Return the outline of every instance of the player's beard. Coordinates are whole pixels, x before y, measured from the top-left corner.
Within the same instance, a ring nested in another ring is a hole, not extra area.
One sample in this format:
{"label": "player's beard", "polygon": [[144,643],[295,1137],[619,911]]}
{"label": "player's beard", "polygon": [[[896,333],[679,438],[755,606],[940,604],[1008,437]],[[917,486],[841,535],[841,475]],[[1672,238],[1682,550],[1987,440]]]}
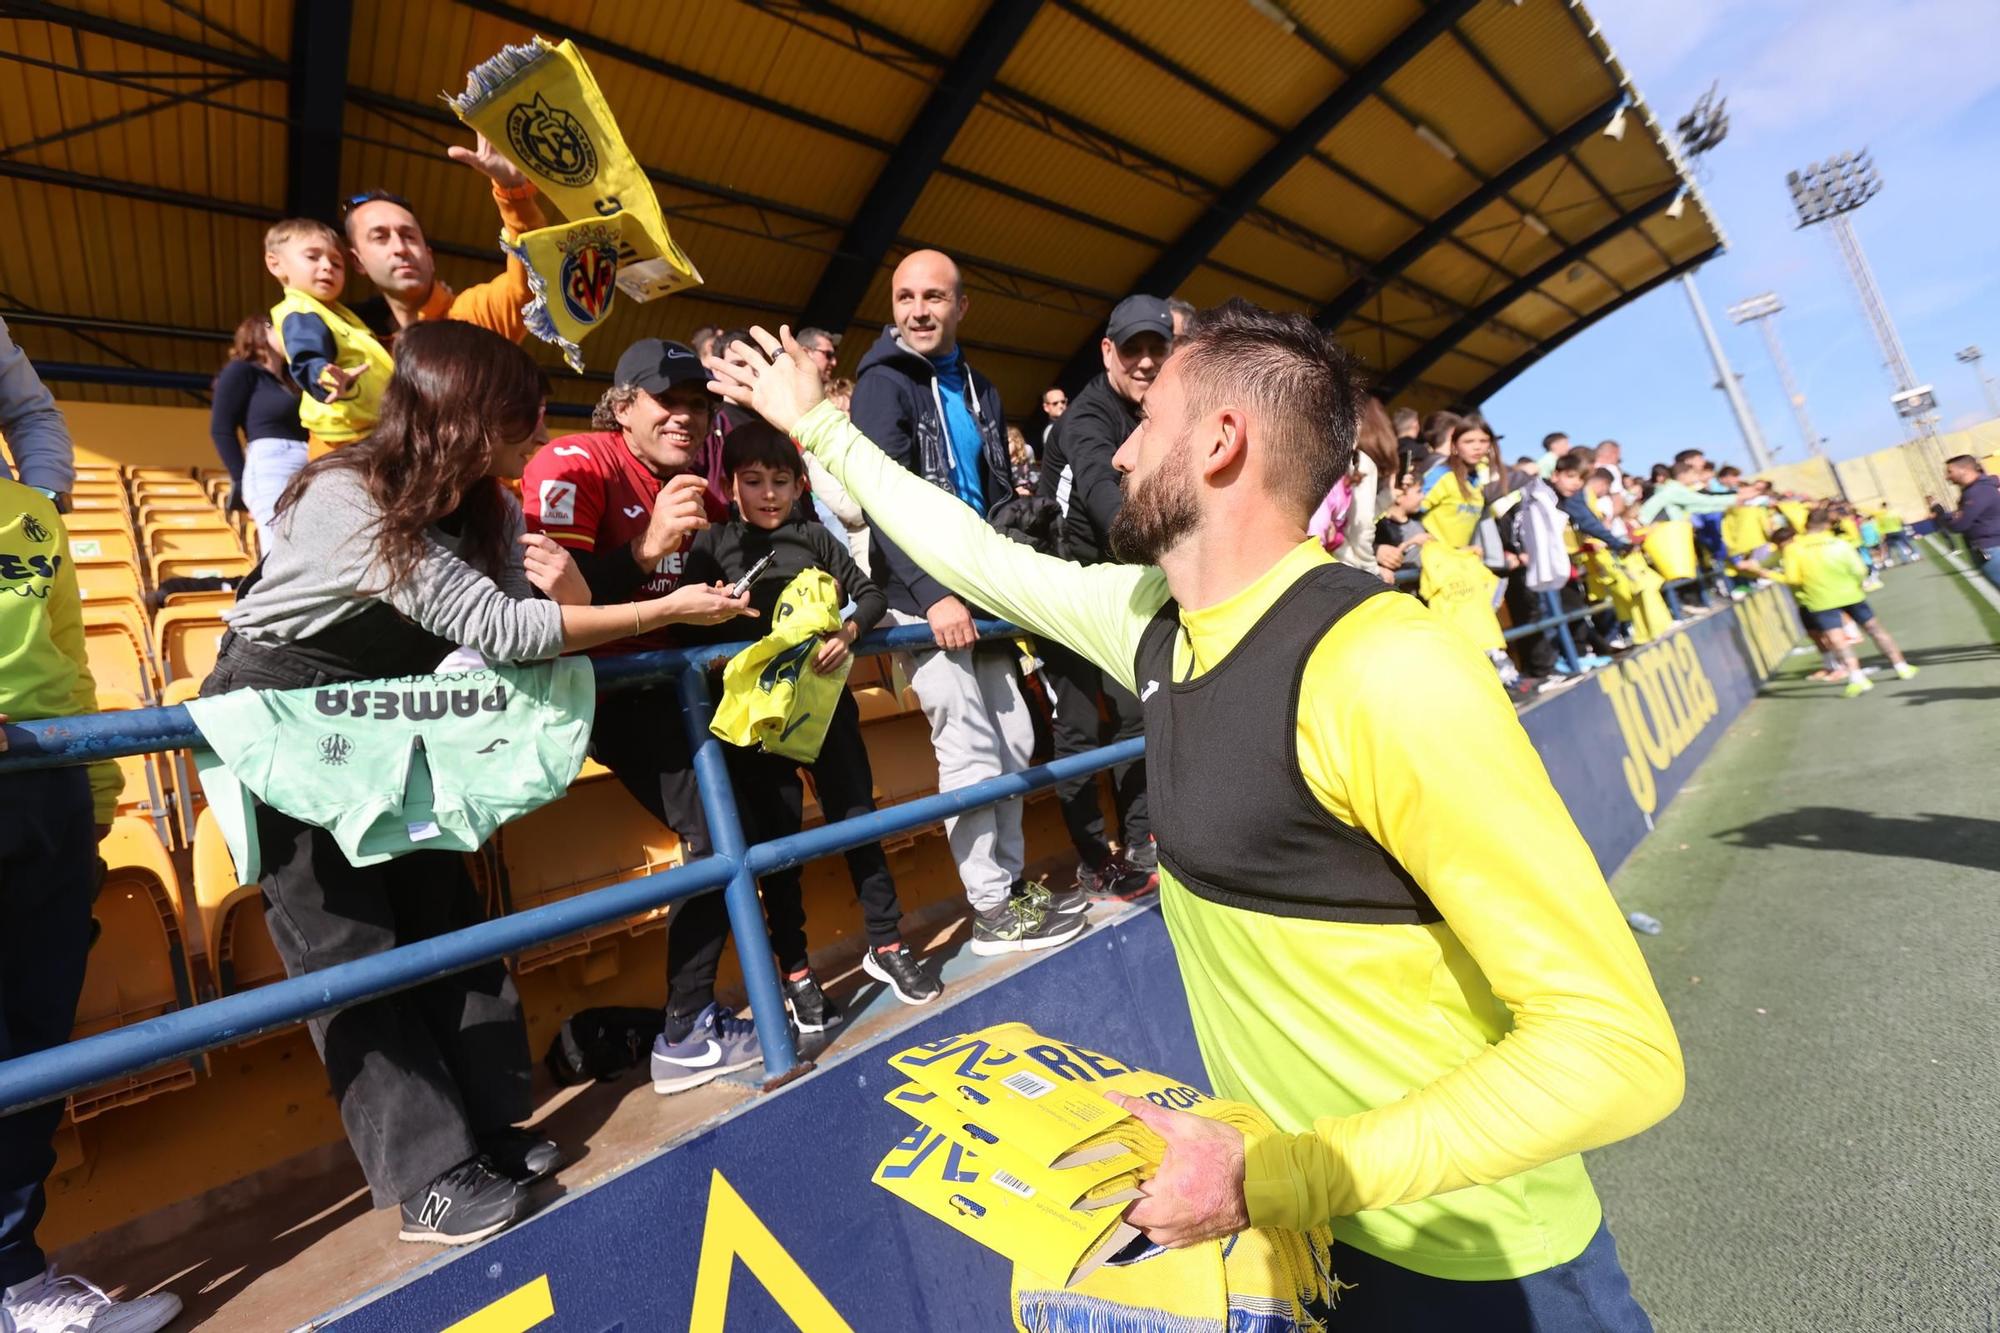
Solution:
{"label": "player's beard", "polygon": [[1112,555],[1122,563],[1147,565],[1158,563],[1160,557],[1197,529],[1200,517],[1195,495],[1195,487],[1188,446],[1188,432],[1176,441],[1152,476],[1141,483],[1126,479],[1127,494],[1108,534]]}

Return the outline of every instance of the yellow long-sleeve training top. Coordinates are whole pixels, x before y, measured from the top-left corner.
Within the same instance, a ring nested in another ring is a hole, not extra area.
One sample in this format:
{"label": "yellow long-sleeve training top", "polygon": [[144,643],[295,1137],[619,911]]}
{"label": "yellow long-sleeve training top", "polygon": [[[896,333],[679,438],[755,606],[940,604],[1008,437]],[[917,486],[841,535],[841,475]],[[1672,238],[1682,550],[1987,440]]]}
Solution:
{"label": "yellow long-sleeve training top", "polygon": [[[1421,926],[1288,919],[1201,900],[1162,871],[1162,905],[1214,1093],[1260,1107],[1282,1131],[1247,1145],[1246,1194],[1252,1225],[1300,1229],[1330,1219],[1337,1239],[1422,1274],[1471,1281],[1537,1273],[1577,1257],[1602,1218],[1578,1152],[1646,1129],[1678,1105],[1685,1079],[1678,1043],[1649,973],[1595,863],[1485,660],[1411,597],[1371,597],[1331,627],[1308,660],[1298,709],[1298,759],[1312,791],[1334,817],[1373,836],[1422,887],[1444,920]],[[1170,596],[1158,568],[1066,563],[1012,542],[882,454],[833,406],[821,404],[794,431],[893,540],[955,593],[1078,650],[1131,689],[1138,638]],[[1233,598],[1199,610],[1182,609],[1174,679],[1209,671],[1300,576],[1331,557],[1308,540]]]}
{"label": "yellow long-sleeve training top", "polygon": [[[67,532],[53,503],[39,491],[9,480],[0,480],[0,714],[19,722],[97,712],[95,687],[86,656],[78,586],[70,558]],[[111,823],[123,782],[116,762],[103,762],[89,767],[95,823]]]}

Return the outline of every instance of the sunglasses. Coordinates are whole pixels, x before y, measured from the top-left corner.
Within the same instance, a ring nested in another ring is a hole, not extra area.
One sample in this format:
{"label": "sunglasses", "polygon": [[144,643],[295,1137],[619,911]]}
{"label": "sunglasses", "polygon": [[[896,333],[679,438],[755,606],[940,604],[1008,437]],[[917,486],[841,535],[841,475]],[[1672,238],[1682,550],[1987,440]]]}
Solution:
{"label": "sunglasses", "polygon": [[343,219],[355,209],[367,203],[381,201],[391,202],[406,209],[411,207],[405,199],[385,190],[375,189],[351,195],[341,202],[341,215]]}

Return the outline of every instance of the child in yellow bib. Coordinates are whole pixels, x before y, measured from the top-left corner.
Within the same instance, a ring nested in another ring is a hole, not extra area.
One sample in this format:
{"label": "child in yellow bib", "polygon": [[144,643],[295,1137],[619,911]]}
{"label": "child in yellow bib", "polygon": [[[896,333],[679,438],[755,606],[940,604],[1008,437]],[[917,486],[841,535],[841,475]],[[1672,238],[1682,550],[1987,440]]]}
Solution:
{"label": "child in yellow bib", "polygon": [[341,237],[330,226],[312,219],[288,219],[273,225],[265,238],[265,264],[284,289],[283,297],[271,310],[273,332],[295,382],[301,385],[300,420],[310,433],[309,456],[316,457],[369,434],[378,418],[382,394],[393,371],[393,361],[385,347],[341,300],[345,271]]}

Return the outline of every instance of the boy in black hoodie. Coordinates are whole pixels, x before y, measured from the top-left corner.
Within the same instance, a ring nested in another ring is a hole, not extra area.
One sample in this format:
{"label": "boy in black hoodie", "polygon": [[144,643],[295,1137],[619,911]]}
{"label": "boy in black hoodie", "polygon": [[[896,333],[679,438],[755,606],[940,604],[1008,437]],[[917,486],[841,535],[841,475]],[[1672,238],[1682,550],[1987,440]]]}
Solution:
{"label": "boy in black hoodie", "polygon": [[[887,606],[882,593],[852,559],[844,542],[815,520],[798,517],[805,473],[796,445],[763,421],[744,421],[729,433],[723,454],[724,473],[737,510],[731,520],[703,531],[688,550],[683,577],[733,584],[768,554],[772,559],[750,588],[750,601],[768,623],[777,602],[796,574],[816,568],[832,576],[854,609],[840,631],[822,641],[809,666],[820,674],[832,673],[848,660],[853,642],[880,620]],[[923,969],[900,936],[901,910],[885,852],[879,843],[866,843],[844,854],[865,918],[869,943],[862,968],[907,1004],[924,1004],[940,995],[943,987]],[[799,868],[763,875],[761,882],[773,948],[779,960],[786,1002],[801,1033],[821,1032],[830,1024],[831,1009],[808,964]],[[731,775],[751,843],[764,842],[800,831],[804,789],[796,761],[760,750],[728,746]],[[874,811],[872,772],[853,696],[842,690],[817,760],[810,766],[824,817],[828,824]]]}

